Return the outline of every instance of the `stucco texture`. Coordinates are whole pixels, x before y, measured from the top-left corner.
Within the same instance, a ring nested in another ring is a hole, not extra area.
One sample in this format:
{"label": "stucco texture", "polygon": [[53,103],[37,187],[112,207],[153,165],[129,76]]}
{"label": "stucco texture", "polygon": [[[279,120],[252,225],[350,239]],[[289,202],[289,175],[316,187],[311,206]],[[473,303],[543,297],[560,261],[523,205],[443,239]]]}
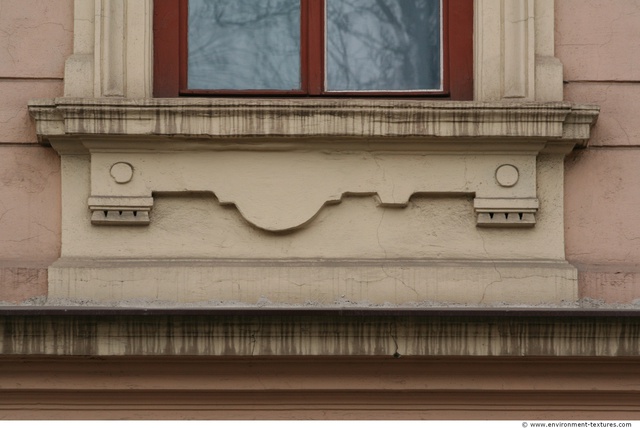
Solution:
{"label": "stucco texture", "polygon": [[26,260],[47,261],[55,260],[59,254],[60,226],[60,179],[59,158],[52,149],[37,147],[0,147],[0,260],[13,260],[17,262]]}
{"label": "stucco texture", "polygon": [[0,0],[0,285],[0,301],[16,303],[47,294],[47,266],[60,255],[60,161],[55,151],[37,144],[34,121],[29,116],[27,102],[32,99],[61,96],[63,92],[64,61],[72,53],[73,39],[73,0]]}
{"label": "stucco texture", "polygon": [[564,96],[567,101],[598,104],[602,108],[587,149],[575,152],[567,158],[565,182],[565,209],[566,253],[568,260],[579,267],[580,297],[607,303],[631,303],[640,301],[640,230],[638,226],[640,207],[640,169],[640,124],[637,107],[640,101],[640,0],[594,1],[563,0],[556,2],[556,54],[564,64]]}
{"label": "stucco texture", "polygon": [[555,32],[556,46],[556,54],[563,62],[565,80],[618,81],[640,81],[640,42],[640,0],[555,0],[556,26]]}
{"label": "stucco texture", "polygon": [[35,146],[0,145],[0,285],[0,301],[15,303],[45,295],[47,288],[47,266],[58,257],[60,250],[60,177],[59,157],[52,149]]}
{"label": "stucco texture", "polygon": [[62,81],[30,79],[25,80],[17,79],[4,79],[0,78],[0,92],[2,99],[0,103],[0,144],[5,143],[36,143],[36,138],[35,124],[29,115],[27,104],[30,99],[53,97],[61,96],[63,91],[63,86]]}
{"label": "stucco texture", "polygon": [[566,184],[567,188],[566,201],[566,244],[567,254],[570,259],[582,263],[601,264],[605,263],[626,264],[636,264],[640,258],[640,229],[637,225],[640,208],[640,198],[638,194],[638,183],[640,183],[640,150],[632,149],[609,150],[594,149],[575,153],[566,160]]}
{"label": "stucco texture", "polygon": [[72,48],[73,13],[73,2],[69,0],[0,0],[0,78],[10,77],[25,78],[53,78],[62,79],[64,71],[64,61],[71,54]]}

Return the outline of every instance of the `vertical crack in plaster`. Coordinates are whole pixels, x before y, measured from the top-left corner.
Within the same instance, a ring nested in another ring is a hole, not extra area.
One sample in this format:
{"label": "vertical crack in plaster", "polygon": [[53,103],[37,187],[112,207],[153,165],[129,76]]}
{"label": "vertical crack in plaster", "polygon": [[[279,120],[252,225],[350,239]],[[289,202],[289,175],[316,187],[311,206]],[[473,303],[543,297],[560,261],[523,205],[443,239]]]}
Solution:
{"label": "vertical crack in plaster", "polygon": [[611,117],[612,120],[614,120],[624,135],[625,135],[627,144],[630,146],[634,144],[631,142],[631,138],[627,132],[625,128],[616,117]]}
{"label": "vertical crack in plaster", "polygon": [[[381,267],[382,271],[386,276],[388,278],[394,279],[395,281],[399,282],[406,288],[414,292],[418,301],[420,296],[415,288],[408,285],[402,278],[401,274],[398,276],[391,275],[383,264]],[[385,247],[381,244],[380,237],[380,231],[381,227],[387,208],[383,206],[379,206],[382,210],[380,221],[376,230],[377,243],[383,252],[385,261],[388,255]],[[374,158],[376,164],[380,167],[375,157]],[[392,195],[394,190],[394,186],[392,186]],[[384,169],[383,174],[384,176]]]}
{"label": "vertical crack in plaster", "polygon": [[[383,220],[386,212],[386,208],[383,204],[383,202],[379,194],[376,194],[376,200],[378,207],[382,209],[382,213],[376,232],[377,241],[379,246],[383,252],[385,260],[387,257],[387,251],[381,243],[380,238],[380,231]],[[382,176],[382,183],[386,184],[386,173],[385,169],[381,165],[377,156],[373,155],[373,159],[378,168],[381,172]],[[395,187],[393,180],[392,183],[391,195],[394,195]]]}
{"label": "vertical crack in plaster", "polygon": [[387,257],[387,252],[385,248],[381,243],[380,238],[380,233],[381,225],[384,219],[386,208],[382,206],[383,207],[377,206],[382,209],[382,212],[378,226],[376,230],[376,234],[377,242],[380,248],[383,252],[385,260]]}
{"label": "vertical crack in plaster", "polygon": [[11,211],[15,210],[15,208],[8,208],[7,210],[3,211],[0,215],[0,222],[1,224],[2,220],[6,214],[7,214]]}
{"label": "vertical crack in plaster", "polygon": [[[497,283],[503,282],[503,278],[501,273],[496,264],[495,259],[491,263],[493,267],[499,278],[499,279],[492,281],[485,285],[483,291],[482,296],[479,303],[485,303],[485,299],[487,291],[488,291],[489,287]],[[482,231],[479,231],[479,235],[481,239],[483,248],[485,253],[489,258],[489,253],[486,247],[486,242],[483,235]]]}
{"label": "vertical crack in plaster", "polygon": [[[464,171],[463,175],[464,183],[464,190],[469,189],[473,187],[472,184],[469,179],[468,174],[468,160],[469,159],[465,158],[464,163]],[[474,155],[473,160],[477,159]]]}

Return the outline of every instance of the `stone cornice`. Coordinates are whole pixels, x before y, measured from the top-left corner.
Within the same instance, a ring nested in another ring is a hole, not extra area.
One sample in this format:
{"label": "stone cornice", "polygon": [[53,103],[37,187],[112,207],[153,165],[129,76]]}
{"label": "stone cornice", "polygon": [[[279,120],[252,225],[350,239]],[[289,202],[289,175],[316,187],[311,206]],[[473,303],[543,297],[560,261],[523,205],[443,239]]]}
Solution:
{"label": "stone cornice", "polygon": [[140,136],[183,136],[207,138],[295,138],[350,137],[374,139],[418,138],[424,141],[438,139],[495,139],[551,141],[565,143],[569,148],[587,141],[590,127],[596,120],[599,110],[597,106],[579,105],[563,102],[539,103],[489,103],[413,100],[355,99],[244,99],[222,98],[137,99],[133,100],[105,98],[97,99],[58,98],[32,101],[29,105],[30,112],[36,120],[38,135],[43,142],[59,136],[135,135]]}
{"label": "stone cornice", "polygon": [[139,313],[130,316],[122,309],[111,314],[96,311],[96,315],[65,313],[58,309],[59,315],[5,314],[0,321],[4,334],[0,341],[2,355],[61,355],[124,356],[128,355],[165,356],[380,356],[409,357],[413,356],[528,357],[588,356],[597,357],[637,357],[640,353],[640,318],[625,313],[600,316],[596,310],[590,316],[587,310],[575,315],[536,316],[534,312],[518,314],[475,313],[436,310],[432,315],[427,309],[416,315],[389,314],[371,313],[340,314],[287,312],[252,314],[246,311],[228,310],[226,314],[217,315],[215,310],[174,315],[169,314]]}

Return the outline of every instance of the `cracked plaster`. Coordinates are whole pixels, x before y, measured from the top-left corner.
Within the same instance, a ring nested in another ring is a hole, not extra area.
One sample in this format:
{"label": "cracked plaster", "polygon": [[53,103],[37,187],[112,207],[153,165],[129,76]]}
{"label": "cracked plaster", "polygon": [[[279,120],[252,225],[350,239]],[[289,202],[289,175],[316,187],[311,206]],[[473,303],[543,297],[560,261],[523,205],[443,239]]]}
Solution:
{"label": "cracked plaster", "polygon": [[555,37],[556,54],[564,64],[564,79],[570,81],[640,81],[640,65],[637,60],[640,56],[640,46],[637,42],[640,38],[640,3],[636,0],[596,0],[592,1],[576,0],[556,0],[556,22]]}
{"label": "cracked plaster", "polygon": [[52,149],[35,146],[0,146],[0,260],[22,261],[27,260],[52,261],[59,257],[60,245],[60,180],[59,159]]}
{"label": "cracked plaster", "polygon": [[53,78],[62,79],[64,72],[64,61],[71,52],[73,41],[73,0],[27,0],[13,1],[1,0],[0,5],[0,80],[4,78]]}

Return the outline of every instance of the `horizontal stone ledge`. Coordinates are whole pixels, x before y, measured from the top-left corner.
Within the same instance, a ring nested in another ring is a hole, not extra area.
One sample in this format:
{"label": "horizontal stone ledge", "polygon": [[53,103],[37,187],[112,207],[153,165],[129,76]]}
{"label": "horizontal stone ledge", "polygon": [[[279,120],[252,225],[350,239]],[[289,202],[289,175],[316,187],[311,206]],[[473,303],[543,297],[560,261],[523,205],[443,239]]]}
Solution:
{"label": "horizontal stone ledge", "polygon": [[279,306],[273,307],[253,305],[241,306],[196,307],[192,306],[108,306],[68,305],[70,302],[58,302],[52,299],[42,304],[28,304],[0,305],[0,316],[15,317],[25,316],[34,317],[69,317],[88,316],[92,318],[162,316],[176,317],[185,316],[226,317],[326,317],[371,318],[387,317],[408,319],[415,318],[472,318],[476,320],[487,320],[491,318],[581,318],[590,320],[612,318],[640,318],[640,310],[631,308],[601,307],[597,308],[540,306],[536,307],[444,306],[434,306],[425,308],[405,307],[369,307],[349,306],[319,307]]}
{"label": "horizontal stone ledge", "polygon": [[582,143],[589,137],[590,127],[596,120],[599,110],[597,106],[572,104],[564,102],[540,103],[496,103],[408,100],[359,99],[257,99],[210,98],[140,99],[130,100],[57,98],[31,101],[28,108],[36,121],[38,135],[44,142],[53,136],[72,135],[146,135],[224,137],[358,137],[381,138],[406,137],[481,137],[538,138],[569,143]]}
{"label": "horizontal stone ledge", "polygon": [[455,268],[470,267],[543,267],[567,269],[574,269],[572,265],[562,259],[503,259],[431,258],[396,258],[392,259],[370,258],[228,258],[149,258],[117,257],[91,258],[72,256],[63,256],[49,266],[59,268],[82,267],[94,268],[137,267],[220,267],[228,266],[249,267],[325,267],[329,268],[338,267],[352,268],[359,267],[430,267]]}
{"label": "horizontal stone ledge", "polygon": [[370,306],[401,306],[461,304],[472,305],[557,305],[574,303],[578,299],[576,269],[567,262],[555,260],[350,260],[225,260],[153,259],[147,260],[62,258],[49,268],[49,298],[65,301],[127,306],[140,301],[144,306],[182,303],[215,306],[267,304],[271,305],[330,306],[343,303]]}
{"label": "horizontal stone ledge", "polygon": [[64,316],[44,315],[40,316],[24,315],[2,316],[0,322],[3,334],[0,340],[0,350],[3,355],[165,356],[382,356],[399,358],[415,356],[524,357],[636,357],[640,355],[640,317],[550,317],[542,316],[512,317],[441,316],[427,317],[380,316],[376,317],[346,317],[338,315],[310,316],[264,315],[260,316],[240,315],[221,316],[205,315],[125,315],[106,317],[86,315]]}

